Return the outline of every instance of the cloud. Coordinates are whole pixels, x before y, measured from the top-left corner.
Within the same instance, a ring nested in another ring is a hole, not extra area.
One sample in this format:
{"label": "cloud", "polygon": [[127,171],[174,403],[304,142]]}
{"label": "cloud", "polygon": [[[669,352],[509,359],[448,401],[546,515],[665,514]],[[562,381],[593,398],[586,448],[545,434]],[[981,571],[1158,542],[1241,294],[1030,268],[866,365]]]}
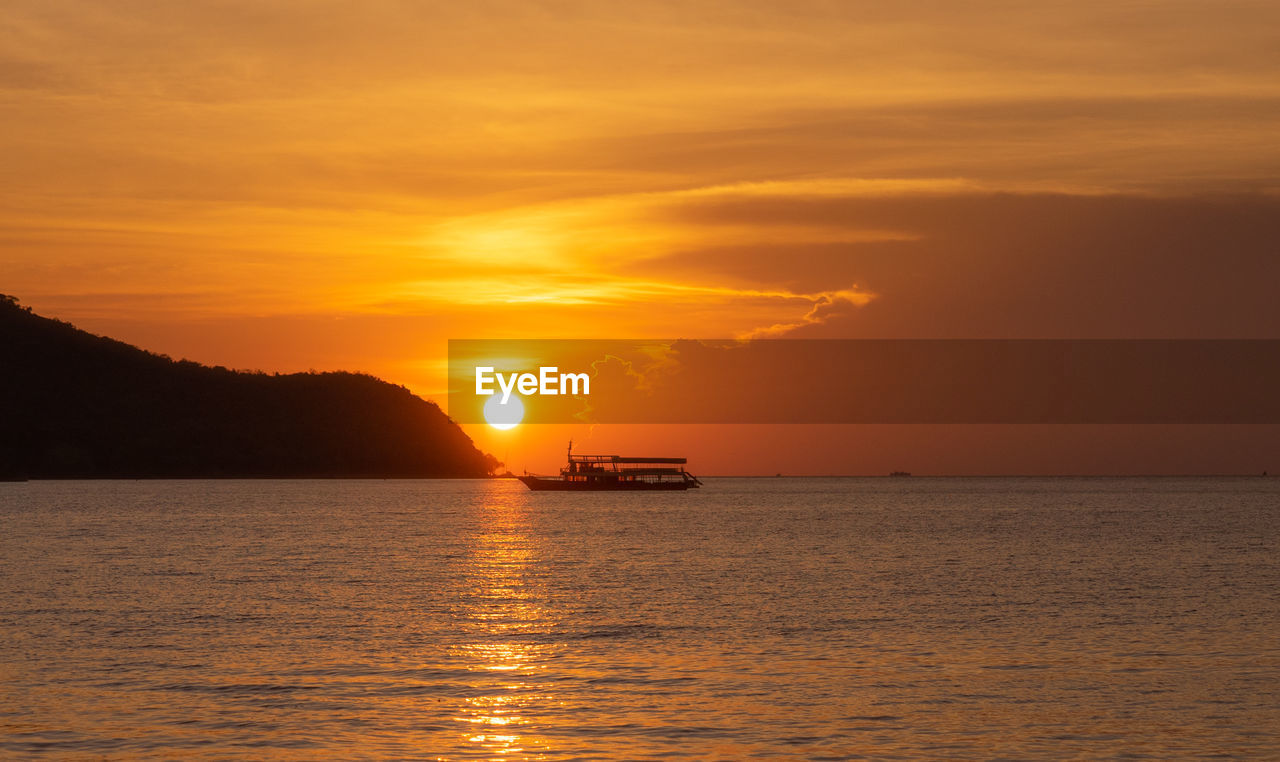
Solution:
{"label": "cloud", "polygon": [[747,339],[796,337],[807,334],[807,329],[823,325],[833,320],[842,321],[850,318],[857,310],[870,302],[874,295],[857,291],[856,286],[851,289],[819,294],[814,298],[812,308],[796,322],[775,324],[768,327],[745,332],[740,336]]}
{"label": "cloud", "polygon": [[[1280,239],[1280,197],[1264,194],[1157,197],[1153,196],[977,193],[835,198],[774,197],[762,198],[725,197],[669,204],[662,213],[683,224],[717,226],[754,225],[761,229],[824,229],[835,241],[823,246],[789,246],[783,243],[683,252],[650,264],[709,278],[730,278],[745,284],[786,282],[792,271],[806,271],[811,282],[826,273],[833,291],[851,279],[878,297],[857,310],[836,300],[785,330],[769,327],[770,335],[938,337],[1261,338],[1280,336],[1280,315],[1271,292],[1280,275],[1274,242]],[[844,233],[875,226],[915,235],[914,240],[840,243]]]}
{"label": "cloud", "polygon": [[[1246,196],[1211,200],[1222,189],[1273,194],[1280,163],[1275,4],[1170,2],[1160,13],[1097,1],[1056,9],[922,1],[903,4],[734,2],[535,5],[498,1],[475,4],[190,2],[53,3],[16,0],[0,33],[0,94],[11,116],[0,124],[7,171],[0,181],[0,262],[20,296],[172,293],[176,282],[201,284],[201,313],[443,312],[463,325],[483,306],[528,330],[694,330],[724,335],[755,331],[917,335],[1037,332],[1056,335],[1271,331],[1258,284],[1275,273],[1257,249],[1276,233],[1257,217],[1273,207]],[[104,296],[104,310],[129,309]]]}

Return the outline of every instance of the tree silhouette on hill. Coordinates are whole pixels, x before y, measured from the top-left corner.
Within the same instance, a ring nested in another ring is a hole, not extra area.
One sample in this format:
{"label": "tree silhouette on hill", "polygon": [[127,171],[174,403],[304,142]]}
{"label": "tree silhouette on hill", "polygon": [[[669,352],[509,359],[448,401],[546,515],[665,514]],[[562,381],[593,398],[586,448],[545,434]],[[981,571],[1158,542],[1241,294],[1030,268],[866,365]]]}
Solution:
{"label": "tree silhouette on hill", "polygon": [[483,452],[434,403],[421,399],[407,389],[364,374],[343,372],[279,374],[237,371],[171,359],[34,314],[11,296],[0,295],[0,476],[38,478],[376,477],[484,477],[501,464]]}

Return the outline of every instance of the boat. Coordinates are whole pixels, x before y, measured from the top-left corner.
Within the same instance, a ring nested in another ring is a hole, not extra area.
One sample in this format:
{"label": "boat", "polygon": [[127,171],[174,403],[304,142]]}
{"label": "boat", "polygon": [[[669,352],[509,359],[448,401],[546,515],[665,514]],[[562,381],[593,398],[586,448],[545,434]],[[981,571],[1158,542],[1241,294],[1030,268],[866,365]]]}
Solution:
{"label": "boat", "polygon": [[532,491],[600,491],[623,490],[685,490],[702,486],[701,482],[684,468],[687,458],[665,457],[644,457],[609,455],[574,455],[569,441],[567,466],[561,469],[559,476],[543,476],[526,473],[516,477]]}

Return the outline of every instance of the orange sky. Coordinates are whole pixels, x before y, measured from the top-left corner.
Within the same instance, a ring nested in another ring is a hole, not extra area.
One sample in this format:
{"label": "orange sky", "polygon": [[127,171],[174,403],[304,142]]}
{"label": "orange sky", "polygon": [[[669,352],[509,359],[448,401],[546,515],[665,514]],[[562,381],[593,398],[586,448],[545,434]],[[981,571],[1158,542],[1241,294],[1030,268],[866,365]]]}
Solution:
{"label": "orange sky", "polygon": [[[162,353],[245,369],[363,369],[442,402],[447,338],[798,335],[944,337],[1280,337],[1276,243],[1280,238],[1280,8],[1273,2],[1068,3],[578,3],[70,2],[14,0],[0,22],[0,288],[40,312]],[[912,456],[939,470],[1214,470],[1253,450],[1224,433],[1200,461],[1180,450],[1145,461],[1097,456],[1087,434],[1031,457],[1024,430],[1003,434],[1004,449],[962,459],[919,455],[934,435],[859,431],[846,427],[766,434],[753,440],[840,448],[811,472],[874,472]],[[638,441],[703,456],[713,470],[794,471],[795,456],[710,428],[696,432],[578,432],[621,450]],[[549,468],[560,458],[562,431],[495,433],[468,428],[483,446],[518,467]]]}

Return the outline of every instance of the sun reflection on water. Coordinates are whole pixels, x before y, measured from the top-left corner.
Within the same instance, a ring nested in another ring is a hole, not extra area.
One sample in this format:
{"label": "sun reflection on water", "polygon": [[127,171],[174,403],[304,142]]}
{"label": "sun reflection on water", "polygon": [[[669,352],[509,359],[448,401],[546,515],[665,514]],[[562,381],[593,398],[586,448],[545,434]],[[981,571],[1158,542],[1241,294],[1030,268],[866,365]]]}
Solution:
{"label": "sun reflection on water", "polygon": [[543,604],[536,572],[536,543],[530,529],[523,496],[497,493],[486,511],[487,525],[471,538],[469,568],[471,583],[464,593],[460,618],[467,637],[456,646],[453,656],[471,671],[477,695],[465,698],[453,720],[461,724],[462,745],[495,759],[516,755],[541,754],[550,750],[546,740],[526,733],[533,703],[544,704],[553,700],[542,691],[551,646],[537,635],[551,629],[552,621],[549,609]]}

